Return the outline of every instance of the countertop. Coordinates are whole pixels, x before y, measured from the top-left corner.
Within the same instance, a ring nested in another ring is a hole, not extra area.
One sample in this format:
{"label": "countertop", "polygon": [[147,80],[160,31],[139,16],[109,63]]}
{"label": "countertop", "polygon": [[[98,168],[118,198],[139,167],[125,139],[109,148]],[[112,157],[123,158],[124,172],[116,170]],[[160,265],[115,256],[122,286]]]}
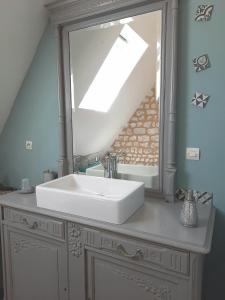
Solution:
{"label": "countertop", "polygon": [[198,253],[205,254],[210,253],[215,217],[215,208],[210,206],[198,204],[199,224],[197,228],[187,228],[181,225],[179,221],[179,215],[182,203],[167,203],[159,199],[146,199],[144,206],[142,207],[122,225],[116,225],[85,218],[61,212],[45,209],[37,206],[36,196],[35,194],[27,195],[20,194],[17,192],[12,192],[12,193],[0,196],[0,205],[3,206],[19,209],[52,217],[82,224],[122,234],[147,241],[158,243]]}

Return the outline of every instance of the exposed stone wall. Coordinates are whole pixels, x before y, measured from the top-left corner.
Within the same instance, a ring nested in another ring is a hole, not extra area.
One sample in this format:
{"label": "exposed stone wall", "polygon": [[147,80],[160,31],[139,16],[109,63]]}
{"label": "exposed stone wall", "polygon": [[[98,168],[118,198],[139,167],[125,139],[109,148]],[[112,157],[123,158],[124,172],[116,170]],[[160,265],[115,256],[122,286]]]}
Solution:
{"label": "exposed stone wall", "polygon": [[158,165],[159,161],[159,104],[156,100],[155,94],[155,90],[153,87],[151,96],[146,96],[144,101],[140,105],[128,122],[127,126],[123,128],[123,129],[112,145],[112,151],[116,153],[125,152],[126,154],[120,163],[133,164],[140,164],[145,165],[154,166]]}

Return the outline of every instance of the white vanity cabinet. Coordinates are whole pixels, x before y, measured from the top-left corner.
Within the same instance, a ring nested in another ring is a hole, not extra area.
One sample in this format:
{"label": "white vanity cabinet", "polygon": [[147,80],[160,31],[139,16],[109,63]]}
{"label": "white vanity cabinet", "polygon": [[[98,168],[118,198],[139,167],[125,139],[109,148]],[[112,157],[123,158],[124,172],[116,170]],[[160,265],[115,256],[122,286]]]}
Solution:
{"label": "white vanity cabinet", "polygon": [[209,207],[203,206],[199,207],[199,217],[200,227],[193,229],[188,229],[179,224],[176,215],[176,209],[180,209],[179,204],[168,204],[159,200],[146,201],[145,206],[141,209],[125,223],[121,225],[114,225],[54,211],[47,210],[37,207],[35,195],[22,196],[14,193],[0,198],[1,214],[1,230],[2,258],[5,300],[126,300],[201,300],[201,290],[204,256],[210,251],[215,217],[215,210]]}

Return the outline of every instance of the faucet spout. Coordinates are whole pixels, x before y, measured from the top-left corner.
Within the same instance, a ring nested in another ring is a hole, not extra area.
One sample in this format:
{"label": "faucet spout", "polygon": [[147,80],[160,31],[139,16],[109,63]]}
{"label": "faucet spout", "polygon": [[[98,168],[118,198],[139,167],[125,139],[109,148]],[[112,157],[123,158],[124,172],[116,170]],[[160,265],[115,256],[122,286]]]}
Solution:
{"label": "faucet spout", "polygon": [[116,178],[118,177],[117,168],[117,163],[118,159],[117,155],[111,153],[107,153],[109,154],[106,154],[103,160],[101,160],[101,162],[104,168],[104,177],[109,178]]}

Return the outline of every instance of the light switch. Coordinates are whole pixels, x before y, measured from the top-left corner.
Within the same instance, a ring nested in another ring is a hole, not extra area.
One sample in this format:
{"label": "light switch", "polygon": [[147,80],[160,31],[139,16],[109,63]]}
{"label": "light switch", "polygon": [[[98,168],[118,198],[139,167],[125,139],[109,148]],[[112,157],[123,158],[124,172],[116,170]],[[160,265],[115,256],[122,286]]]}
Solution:
{"label": "light switch", "polygon": [[186,151],[186,159],[189,160],[200,160],[200,149],[198,148],[187,148]]}
{"label": "light switch", "polygon": [[26,141],[26,145],[25,146],[26,150],[32,150],[32,141]]}

